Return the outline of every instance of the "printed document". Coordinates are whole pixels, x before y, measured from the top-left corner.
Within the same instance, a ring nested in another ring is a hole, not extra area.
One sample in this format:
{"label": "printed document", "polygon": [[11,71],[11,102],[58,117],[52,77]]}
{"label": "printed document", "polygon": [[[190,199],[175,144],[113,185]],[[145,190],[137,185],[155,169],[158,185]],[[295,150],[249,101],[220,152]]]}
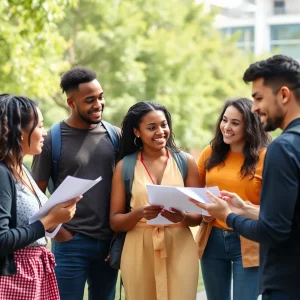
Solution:
{"label": "printed document", "polygon": [[[168,210],[172,208],[192,213],[198,213],[206,216],[210,216],[209,215],[206,210],[200,208],[187,199],[192,198],[200,202],[205,203],[211,203],[212,201],[206,196],[205,191],[208,190],[214,194],[218,196],[220,193],[218,186],[212,187],[201,188],[185,187],[178,187],[155,185],[147,185],[148,197],[151,205],[159,205],[164,206],[164,208]],[[149,220],[148,219],[147,224],[174,224],[159,214],[155,219]]]}
{"label": "printed document", "polygon": [[[94,180],[82,179],[71,176],[67,176],[65,179],[58,187],[50,197],[43,207],[41,207],[39,211],[32,216],[29,220],[30,224],[44,217],[52,208],[58,204],[65,202],[83,194],[103,179],[101,176]],[[46,232],[46,236],[53,238],[56,234],[60,228],[62,224],[60,224],[52,233]]]}

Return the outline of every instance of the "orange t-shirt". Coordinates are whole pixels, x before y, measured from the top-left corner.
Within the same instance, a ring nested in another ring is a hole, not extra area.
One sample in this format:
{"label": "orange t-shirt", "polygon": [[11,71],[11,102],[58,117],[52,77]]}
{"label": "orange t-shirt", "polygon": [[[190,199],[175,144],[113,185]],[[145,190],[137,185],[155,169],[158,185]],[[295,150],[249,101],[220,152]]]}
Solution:
{"label": "orange t-shirt", "polygon": [[[218,186],[220,190],[224,190],[238,194],[243,200],[248,200],[254,204],[259,205],[260,195],[262,184],[262,173],[266,149],[263,149],[260,154],[260,158],[257,165],[253,179],[249,175],[241,179],[240,169],[244,162],[244,154],[236,152],[229,152],[227,157],[224,162],[224,165],[215,166],[208,171],[205,168],[205,161],[211,156],[212,150],[211,146],[206,146],[202,152],[197,163],[201,181],[201,186],[204,187]],[[228,228],[225,223],[215,218],[212,225],[221,228]]]}

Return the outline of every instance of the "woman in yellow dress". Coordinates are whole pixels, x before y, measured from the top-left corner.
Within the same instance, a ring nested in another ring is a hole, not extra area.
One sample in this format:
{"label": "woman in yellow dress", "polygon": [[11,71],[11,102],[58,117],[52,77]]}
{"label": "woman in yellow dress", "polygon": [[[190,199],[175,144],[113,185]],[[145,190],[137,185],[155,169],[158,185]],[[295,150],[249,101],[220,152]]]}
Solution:
{"label": "woman in yellow dress", "polygon": [[[201,215],[186,213],[172,208],[150,205],[147,193],[146,184],[154,184],[168,186],[191,186],[195,187],[199,186],[199,177],[196,164],[191,155],[185,153],[187,168],[187,174],[185,181],[172,154],[179,151],[174,142],[174,136],[172,132],[172,123],[170,114],[165,107],[154,102],[139,102],[131,107],[125,117],[122,124],[122,135],[120,147],[120,160],[117,166],[113,177],[111,202],[110,221],[112,229],[117,232],[127,231],[127,233],[121,259],[121,273],[125,290],[126,298],[130,300],[196,300],[199,266],[196,245],[190,230],[188,226],[197,226],[201,220]],[[125,212],[126,200],[125,191],[122,180],[122,165],[124,157],[138,151],[131,193],[130,212]],[[148,225],[146,221],[156,218],[159,214],[170,221],[172,225]]]}

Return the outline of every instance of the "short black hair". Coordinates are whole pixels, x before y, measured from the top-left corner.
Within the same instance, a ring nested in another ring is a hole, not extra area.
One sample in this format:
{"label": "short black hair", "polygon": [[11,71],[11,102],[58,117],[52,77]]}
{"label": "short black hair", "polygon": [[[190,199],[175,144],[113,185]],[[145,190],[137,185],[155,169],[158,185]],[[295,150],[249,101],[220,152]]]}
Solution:
{"label": "short black hair", "polygon": [[97,76],[95,72],[85,67],[74,67],[62,75],[60,85],[63,93],[67,93],[72,90],[76,90],[81,83],[87,83],[92,81],[97,78]]}
{"label": "short black hair", "polygon": [[264,86],[270,86],[275,94],[283,85],[287,86],[290,90],[294,90],[294,94],[297,100],[300,100],[300,66],[299,62],[292,58],[284,55],[275,55],[267,59],[259,61],[255,63],[251,64],[244,74],[243,79],[245,83],[249,83],[259,78],[264,78]]}

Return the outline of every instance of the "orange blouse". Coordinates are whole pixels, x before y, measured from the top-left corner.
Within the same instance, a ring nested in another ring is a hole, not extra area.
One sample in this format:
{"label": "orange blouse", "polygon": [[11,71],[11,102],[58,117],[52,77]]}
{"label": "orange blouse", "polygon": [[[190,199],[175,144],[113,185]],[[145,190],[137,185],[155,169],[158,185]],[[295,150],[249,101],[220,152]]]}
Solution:
{"label": "orange blouse", "polygon": [[[208,171],[205,168],[205,161],[211,156],[212,150],[211,146],[207,146],[202,152],[197,163],[199,173],[202,187],[218,186],[220,190],[224,190],[237,193],[243,200],[247,200],[254,204],[259,205],[261,188],[262,186],[262,175],[264,160],[266,149],[263,149],[260,154],[260,158],[256,167],[254,176],[251,180],[250,174],[242,179],[240,172],[241,167],[244,161],[244,157],[243,153],[229,152],[227,157],[224,162],[224,165],[216,166]],[[243,264],[244,267],[253,267],[259,265],[259,245],[255,242],[248,240],[241,236],[241,248]],[[212,226],[228,229],[227,225],[222,221],[215,219],[213,222],[209,223],[202,221],[196,240],[198,247],[198,256],[201,259],[211,231]]]}
{"label": "orange blouse", "polygon": [[[259,161],[257,165],[253,180],[249,175],[241,179],[240,170],[244,161],[244,157],[243,153],[232,152],[230,151],[223,165],[214,167],[208,171],[205,168],[205,161],[211,156],[212,150],[211,146],[207,146],[202,152],[197,163],[199,173],[202,187],[218,186],[220,190],[224,190],[238,194],[242,199],[247,200],[254,204],[259,205],[260,194],[262,185],[262,174],[265,152],[266,154],[266,148],[261,152]],[[213,226],[221,228],[228,228],[226,224],[219,220],[214,220]]]}

